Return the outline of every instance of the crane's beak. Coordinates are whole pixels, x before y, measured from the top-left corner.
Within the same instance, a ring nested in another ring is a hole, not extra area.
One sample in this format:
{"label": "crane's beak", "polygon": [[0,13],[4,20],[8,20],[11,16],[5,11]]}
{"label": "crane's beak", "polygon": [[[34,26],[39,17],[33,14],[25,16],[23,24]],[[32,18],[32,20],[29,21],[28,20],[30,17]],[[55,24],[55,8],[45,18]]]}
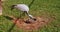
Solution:
{"label": "crane's beak", "polygon": [[11,8],[12,11],[16,5],[12,5]]}

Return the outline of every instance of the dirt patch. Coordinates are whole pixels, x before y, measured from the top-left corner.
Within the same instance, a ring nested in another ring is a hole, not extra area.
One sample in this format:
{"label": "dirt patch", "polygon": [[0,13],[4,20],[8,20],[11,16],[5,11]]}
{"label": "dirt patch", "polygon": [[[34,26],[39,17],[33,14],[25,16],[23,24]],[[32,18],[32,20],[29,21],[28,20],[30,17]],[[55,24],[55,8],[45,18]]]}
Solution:
{"label": "dirt patch", "polygon": [[51,20],[49,19],[48,19],[40,17],[36,17],[36,21],[35,21],[31,19],[30,18],[28,22],[28,19],[15,19],[14,17],[13,23],[16,23],[16,26],[21,29],[26,30],[35,30],[39,29],[43,26],[47,24],[49,24],[47,23]]}

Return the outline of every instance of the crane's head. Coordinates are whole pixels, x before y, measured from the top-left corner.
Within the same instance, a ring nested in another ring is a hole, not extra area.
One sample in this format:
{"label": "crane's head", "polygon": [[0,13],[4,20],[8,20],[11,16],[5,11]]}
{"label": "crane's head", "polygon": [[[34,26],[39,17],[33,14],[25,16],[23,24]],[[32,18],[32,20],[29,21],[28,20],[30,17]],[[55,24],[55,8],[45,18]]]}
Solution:
{"label": "crane's head", "polygon": [[18,6],[16,5],[12,5],[11,8],[11,10],[13,10],[15,6]]}
{"label": "crane's head", "polygon": [[35,21],[37,20],[31,15],[29,15],[30,19],[34,20]]}

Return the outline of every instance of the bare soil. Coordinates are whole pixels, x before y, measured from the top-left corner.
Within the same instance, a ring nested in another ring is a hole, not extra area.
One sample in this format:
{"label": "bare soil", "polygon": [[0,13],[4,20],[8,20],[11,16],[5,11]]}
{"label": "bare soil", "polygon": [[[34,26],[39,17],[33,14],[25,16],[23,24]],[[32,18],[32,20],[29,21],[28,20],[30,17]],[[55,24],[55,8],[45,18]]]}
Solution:
{"label": "bare soil", "polygon": [[20,19],[14,18],[13,23],[16,23],[16,26],[21,29],[26,30],[35,30],[39,29],[43,26],[49,23],[50,20],[51,22],[50,18],[46,18],[40,17],[35,17],[36,19],[36,21],[35,21],[31,19],[30,18],[28,22],[28,19]]}

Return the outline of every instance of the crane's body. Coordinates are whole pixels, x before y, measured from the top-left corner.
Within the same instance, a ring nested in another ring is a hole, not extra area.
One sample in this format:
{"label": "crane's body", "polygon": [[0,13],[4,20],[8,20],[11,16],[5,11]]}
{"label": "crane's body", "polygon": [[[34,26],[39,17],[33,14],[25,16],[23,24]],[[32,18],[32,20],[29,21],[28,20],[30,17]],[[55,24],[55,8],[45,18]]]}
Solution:
{"label": "crane's body", "polygon": [[27,12],[29,12],[29,7],[27,5],[23,4],[15,4],[17,5],[12,5],[12,6],[11,10],[15,8],[21,11],[22,11],[27,14],[30,18],[31,19],[35,20],[32,15],[31,15]]}
{"label": "crane's body", "polygon": [[18,4],[14,7],[22,11],[27,11],[28,12],[29,11],[29,7],[27,5],[23,4]]}

